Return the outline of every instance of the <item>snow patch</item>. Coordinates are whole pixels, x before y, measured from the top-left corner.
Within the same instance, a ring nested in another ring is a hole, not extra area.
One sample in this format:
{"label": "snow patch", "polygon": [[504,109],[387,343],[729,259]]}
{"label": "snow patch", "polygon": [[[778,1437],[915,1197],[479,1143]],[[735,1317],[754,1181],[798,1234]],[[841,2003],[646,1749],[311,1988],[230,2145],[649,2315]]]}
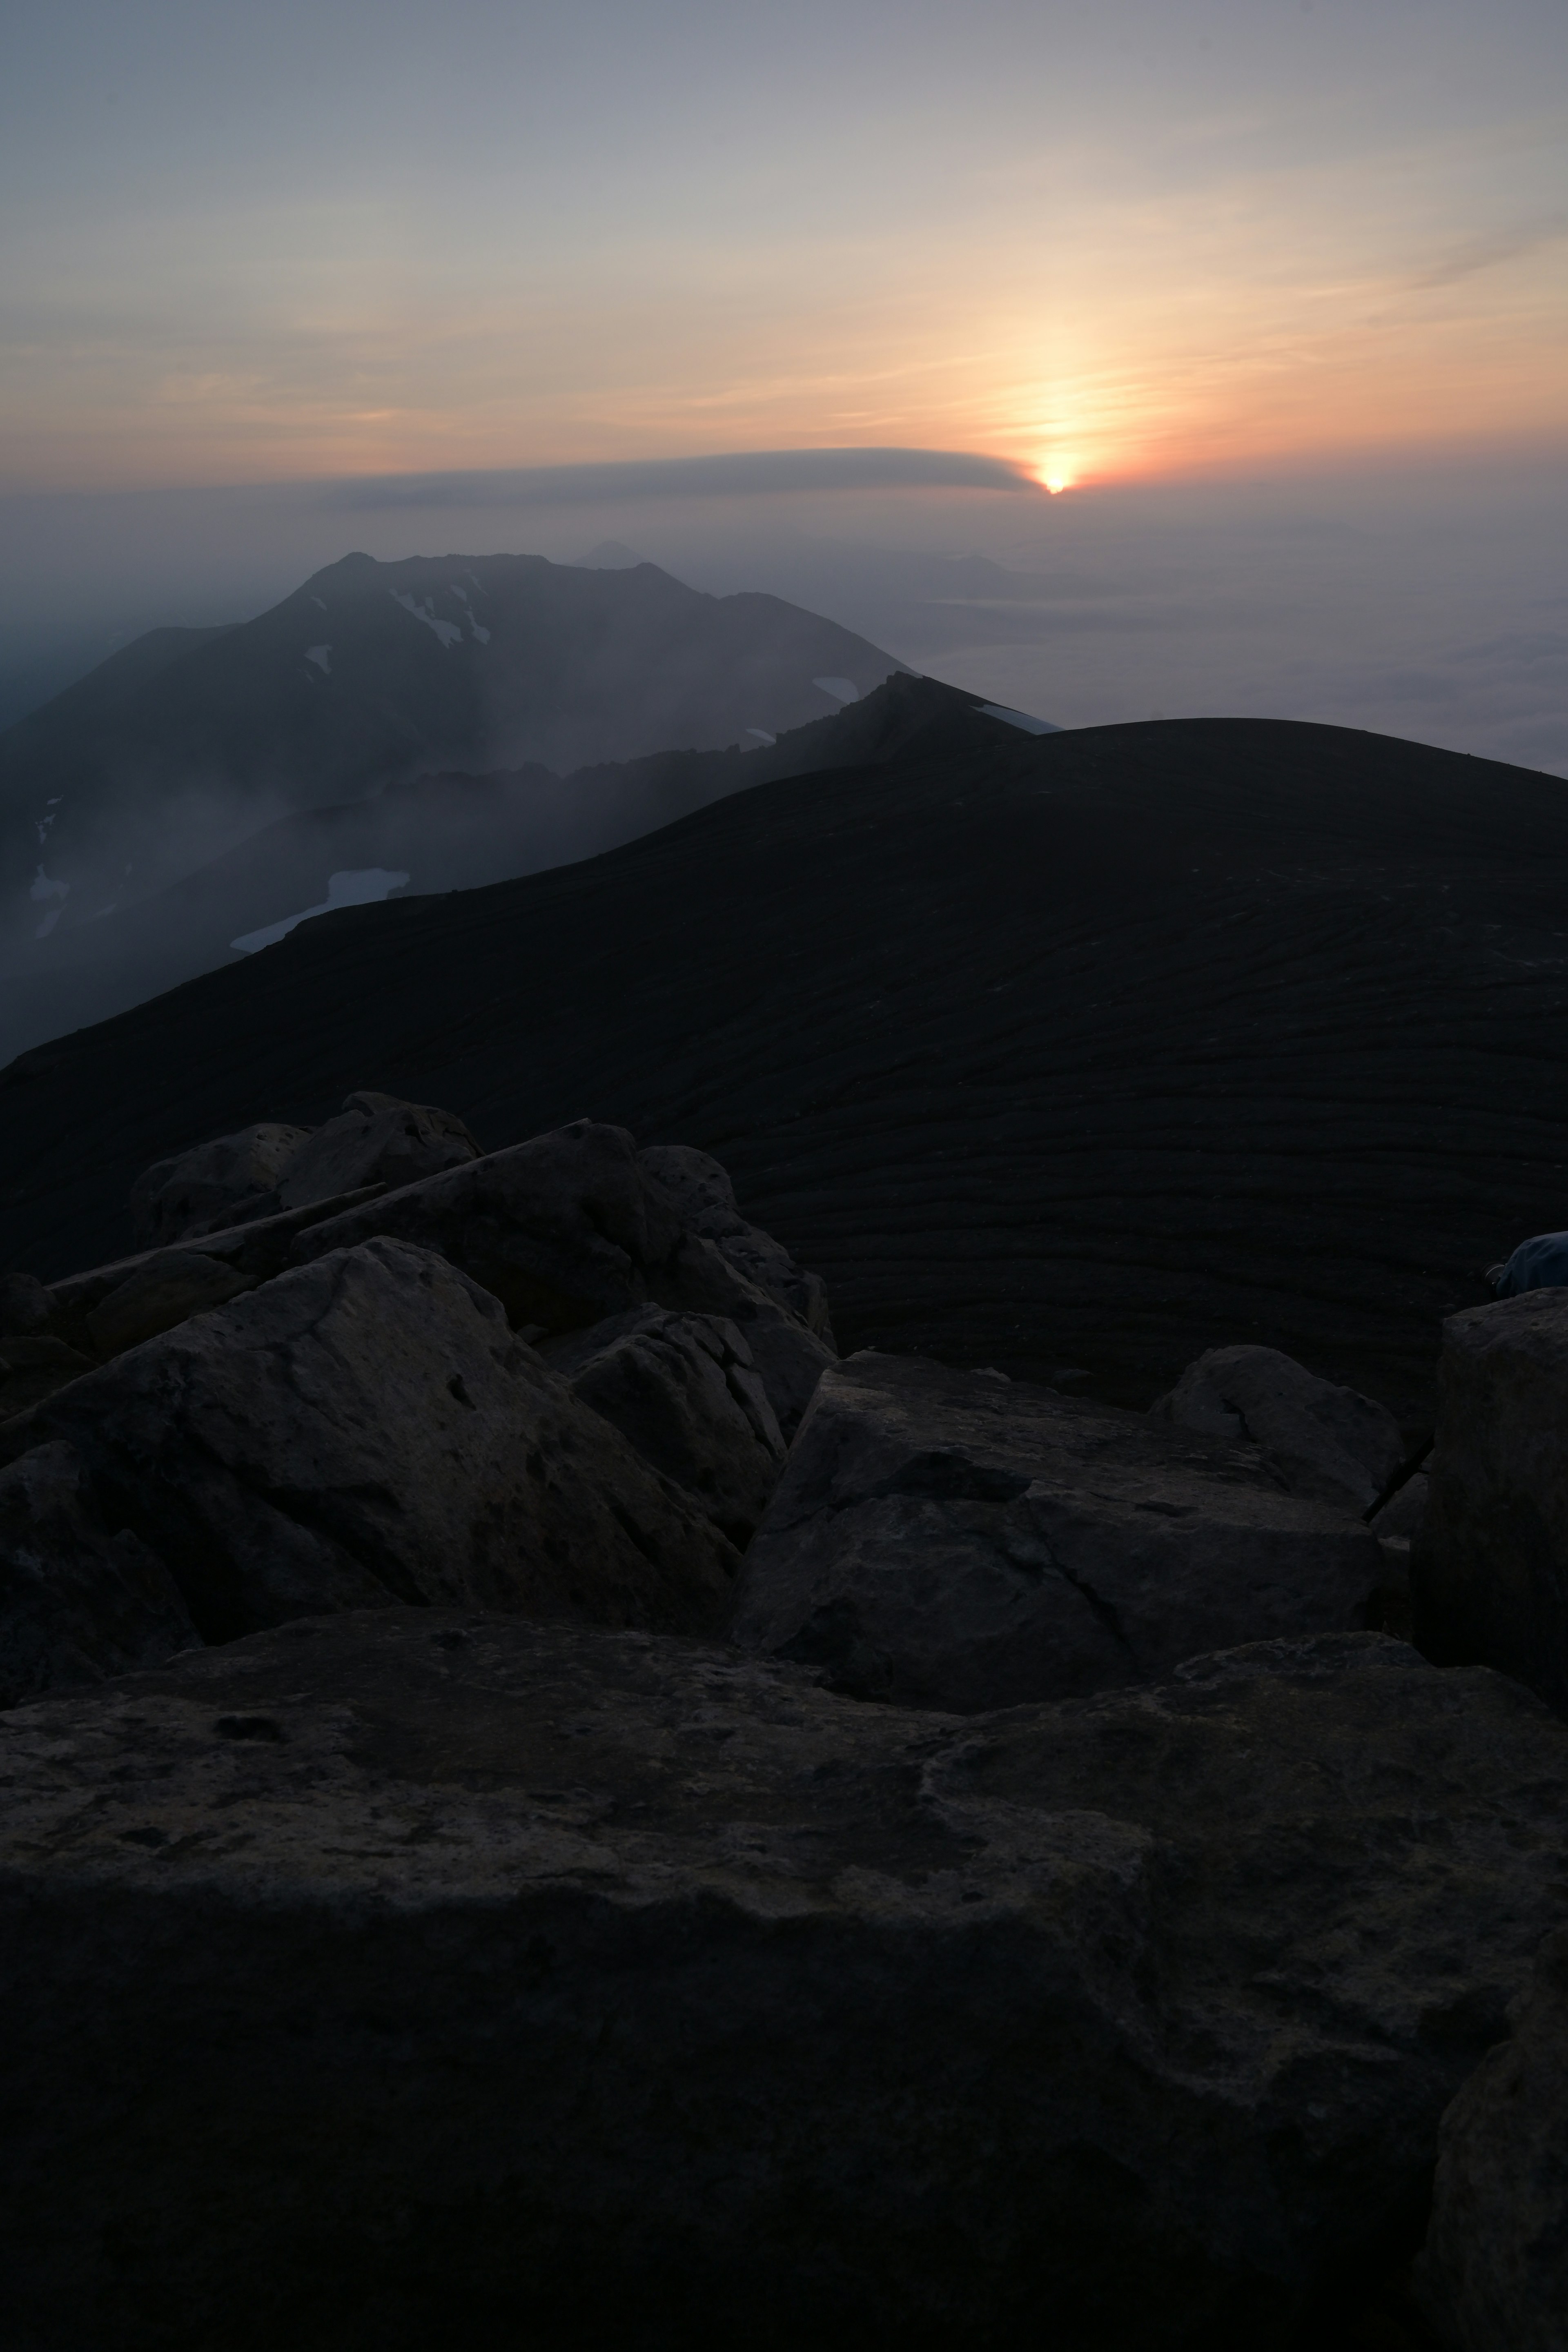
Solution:
{"label": "snow patch", "polygon": [[480,625],[470,610],[468,616],[474,638],[482,645],[488,645],[490,640],[491,633],[489,629]]}
{"label": "snow patch", "polygon": [[331,665],[331,644],[321,644],[307,648],[305,657],[308,662],[316,664],[323,674],[330,674]]}
{"label": "snow patch", "polygon": [[1033,737],[1061,730],[1057,725],[1009,707],[986,703],[978,706],[981,714],[1008,724]]}
{"label": "snow patch", "polygon": [[36,903],[42,904],[52,897],[63,901],[68,894],[71,886],[66,882],[47,877],[41,863],[37,868],[36,877],[29,889],[29,897]]}
{"label": "snow patch", "polygon": [[232,940],[230,946],[240,952],[252,953],[283,940],[300,923],[335,908],[384,901],[393,890],[405,887],[411,877],[408,873],[375,868],[340,871],[329,877],[326,900],[281,920]]}
{"label": "snow patch", "polygon": [[859,699],[859,690],[853,681],[847,677],[815,677],[811,683],[843,705],[852,704]]}
{"label": "snow patch", "polygon": [[435,614],[432,599],[427,598],[422,605],[408,593],[389,591],[395,601],[433,631],[444,647],[462,639],[461,625],[442,620]]}
{"label": "snow patch", "polygon": [[760,727],[748,726],[743,732],[755,737],[765,746],[773,746],[777,740],[776,735]]}
{"label": "snow patch", "polygon": [[41,939],[48,937],[60,919],[61,908],[57,907],[47,913],[36,928],[35,937]]}

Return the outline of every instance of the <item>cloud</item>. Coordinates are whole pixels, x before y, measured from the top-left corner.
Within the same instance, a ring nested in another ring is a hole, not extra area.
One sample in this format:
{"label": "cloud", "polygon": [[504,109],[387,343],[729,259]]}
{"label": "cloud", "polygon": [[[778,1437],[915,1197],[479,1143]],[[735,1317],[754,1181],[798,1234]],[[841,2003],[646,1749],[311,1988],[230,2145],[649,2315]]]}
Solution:
{"label": "cloud", "polygon": [[315,502],[350,512],[389,508],[547,505],[669,497],[885,488],[976,488],[1044,495],[1037,481],[1014,462],[978,454],[922,449],[853,447],[764,451],[678,458],[362,478],[322,485]]}
{"label": "cloud", "polygon": [[1568,215],[1558,215],[1535,224],[1469,241],[1452,251],[1447,257],[1414,280],[1415,290],[1428,290],[1447,287],[1554,244],[1568,235]]}

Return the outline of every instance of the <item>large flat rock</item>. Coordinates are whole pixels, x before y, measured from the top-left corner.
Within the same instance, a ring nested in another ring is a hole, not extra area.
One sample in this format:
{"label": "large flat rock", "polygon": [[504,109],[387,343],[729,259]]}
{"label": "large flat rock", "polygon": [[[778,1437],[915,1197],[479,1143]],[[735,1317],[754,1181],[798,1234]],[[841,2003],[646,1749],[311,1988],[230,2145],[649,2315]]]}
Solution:
{"label": "large flat rock", "polygon": [[826,1370],[741,1574],[732,1633],[740,1647],[819,1666],[835,1686],[858,1696],[967,1711],[1159,1678],[1187,1656],[1243,1642],[1360,1627],[1384,1570],[1376,1537],[1345,1511],[1290,1495],[1254,1445],[1230,1445],[1139,1415],[1094,1408],[1007,1380],[867,1351]]}
{"label": "large flat rock", "polygon": [[1568,1916],[1561,1864],[1568,1733],[1523,1689],[1482,1669],[1444,1673],[1373,1633],[1271,1644],[1203,1662],[1163,1687],[963,1720],[841,1700],[795,1671],[671,1640],[449,1612],[389,1611],[297,1623],[0,1721],[0,1967],[9,2054],[0,2134],[0,2241],[14,2342],[32,2352],[177,2347],[419,2352],[435,2344],[797,2352],[801,2345],[1150,2352],[1285,2345],[1297,2315],[1396,2240],[1420,2205],[1443,2108],[1493,2040],[1541,1938]]}

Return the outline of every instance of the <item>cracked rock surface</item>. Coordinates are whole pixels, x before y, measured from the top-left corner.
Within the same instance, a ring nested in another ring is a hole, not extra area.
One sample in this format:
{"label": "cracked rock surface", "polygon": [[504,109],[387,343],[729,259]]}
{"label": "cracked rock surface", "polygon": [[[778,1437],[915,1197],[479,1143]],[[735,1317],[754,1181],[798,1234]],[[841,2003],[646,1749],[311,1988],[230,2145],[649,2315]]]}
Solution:
{"label": "cracked rock surface", "polygon": [[819,1667],[834,1686],[860,1696],[968,1711],[1155,1679],[1194,1654],[1243,1642],[1358,1627],[1384,1570],[1376,1537],[1344,1511],[1289,1495],[1252,1447],[1236,1446],[1026,1386],[867,1350],[826,1370],[742,1571],[732,1633],[739,1646]]}
{"label": "cracked rock surface", "polygon": [[29,2352],[203,2347],[205,2352],[422,2352],[433,2343],[797,2352],[801,2345],[1152,2352],[1286,2345],[1296,2317],[1402,2231],[1419,2203],[1443,2108],[1491,2041],[1542,1937],[1568,1918],[1561,1861],[1568,1731],[1520,1687],[1481,1668],[1443,1674],[1374,1633],[1274,1643],[1198,1662],[1163,1686],[969,1719],[857,1705],[790,1668],[671,1639],[446,1611],[392,1610],[297,1622],[79,1697],[39,1700],[0,1722],[0,1969],[10,2046],[0,2132],[0,2242],[13,2341]]}
{"label": "cracked rock surface", "polygon": [[221,1641],[323,1608],[445,1601],[694,1633],[717,1629],[728,1612],[736,1554],[679,1488],[638,1458],[509,1329],[500,1303],[437,1254],[383,1237],[313,1260],[84,1374],[38,1409],[30,1436],[74,1445],[111,1527],[130,1530],[168,1566],[205,1640]]}

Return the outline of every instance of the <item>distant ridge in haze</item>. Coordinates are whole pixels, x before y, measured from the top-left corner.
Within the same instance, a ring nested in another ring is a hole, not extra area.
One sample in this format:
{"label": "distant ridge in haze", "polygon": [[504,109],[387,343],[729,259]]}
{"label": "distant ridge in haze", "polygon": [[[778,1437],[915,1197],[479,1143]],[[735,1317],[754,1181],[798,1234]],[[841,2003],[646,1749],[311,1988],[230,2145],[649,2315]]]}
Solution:
{"label": "distant ridge in haze", "polygon": [[823,692],[834,714],[787,731],[768,748],[663,752],[640,761],[590,767],[564,779],[538,765],[489,774],[444,773],[405,781],[364,800],[285,815],[174,884],[95,922],[19,942],[0,965],[0,1064],[33,1043],[109,1016],[198,973],[233,961],[238,942],[294,916],[406,889],[411,896],[472,888],[598,854],[734,793],[787,775],[881,761],[905,750],[917,734],[951,742],[1002,740],[1007,732],[972,694],[902,674],[847,706]]}
{"label": "distant ridge in haze", "polygon": [[1481,1271],[1525,1234],[1568,1224],[1568,810],[1560,779],[1347,730],[1269,721],[1194,719],[1031,737],[994,721],[982,740],[917,732],[890,761],[763,782],[595,859],[455,898],[408,898],[320,917],[263,953],[21,1059],[0,1081],[0,1255],[51,1276],[129,1246],[128,1186],[152,1159],[261,1118],[315,1123],[362,1086],[454,1108],[491,1148],[586,1113],[718,1153],[749,1212],[828,1278],[838,1337],[1033,1376],[1083,1365],[1100,1396],[1143,1405],[1205,1346],[1260,1339],[1384,1400],[1412,1423],[1426,1410],[1440,1315],[1487,1297]]}
{"label": "distant ridge in haze", "polygon": [[71,929],[161,888],[286,811],[342,803],[426,772],[540,764],[560,772],[673,748],[710,749],[742,740],[749,726],[779,734],[835,707],[815,677],[842,674],[864,693],[901,665],[852,632],[766,594],[709,597],[643,562],[617,571],[560,565],[534,556],[413,558],[386,564],[357,553],[319,572],[261,617],[226,630],[152,632],[0,736],[0,944]]}

